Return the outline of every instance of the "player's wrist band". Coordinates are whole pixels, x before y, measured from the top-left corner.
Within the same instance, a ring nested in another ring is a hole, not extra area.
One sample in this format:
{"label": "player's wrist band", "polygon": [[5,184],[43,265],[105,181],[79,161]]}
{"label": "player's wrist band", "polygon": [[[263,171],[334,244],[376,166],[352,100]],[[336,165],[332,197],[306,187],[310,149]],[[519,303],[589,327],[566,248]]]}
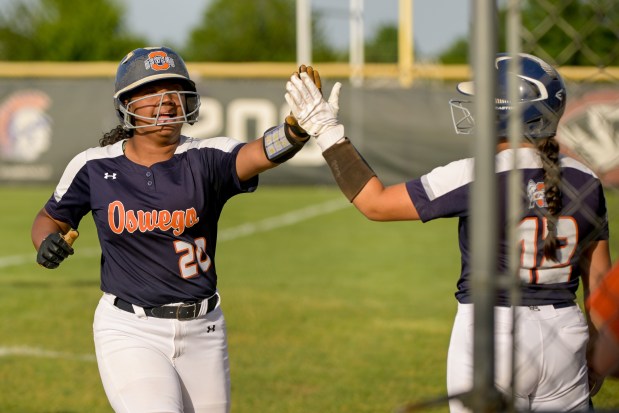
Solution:
{"label": "player's wrist band", "polygon": [[[181,305],[166,305],[158,307],[143,307],[146,316],[157,318],[172,319],[185,320],[197,318],[199,316],[202,305],[207,304],[207,314],[214,310],[219,302],[219,295],[217,293],[207,300],[180,304]],[[118,308],[131,313],[135,313],[134,309],[132,304],[118,297],[114,298],[114,305]]]}
{"label": "player's wrist band", "polygon": [[263,136],[263,146],[265,154],[268,160],[275,163],[281,163],[291,158],[299,151],[300,151],[309,138],[309,136],[304,138],[300,137],[298,138],[294,136],[290,130],[290,125],[284,123],[271,128],[266,131]]}
{"label": "player's wrist band", "polygon": [[316,142],[319,146],[323,153],[325,151],[337,143],[344,139],[345,135],[345,130],[343,125],[339,124],[332,127],[325,132],[320,134],[316,138]]}
{"label": "player's wrist band", "polygon": [[327,162],[338,185],[343,193],[351,203],[354,199],[372,177],[376,176],[376,174],[348,139],[345,137],[343,142],[334,144],[323,152],[323,156]]}

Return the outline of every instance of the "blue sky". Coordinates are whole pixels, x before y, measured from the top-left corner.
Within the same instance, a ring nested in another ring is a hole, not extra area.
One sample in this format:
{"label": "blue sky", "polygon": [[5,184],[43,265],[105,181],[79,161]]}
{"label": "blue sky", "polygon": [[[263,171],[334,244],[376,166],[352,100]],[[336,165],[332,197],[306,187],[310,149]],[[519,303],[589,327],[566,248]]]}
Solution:
{"label": "blue sky", "polygon": [[[212,0],[177,0],[171,8],[169,0],[130,0],[125,3],[128,13],[128,25],[135,33],[143,35],[154,45],[172,42],[176,45],[182,45],[191,29],[201,22],[204,11]],[[413,30],[417,52],[425,56],[432,56],[445,49],[457,37],[467,35],[469,15],[469,0],[413,0]],[[333,34],[332,44],[341,47],[346,47],[349,38],[348,13],[350,0],[310,0],[312,8],[321,12],[326,30]],[[364,33],[370,37],[380,25],[387,23],[397,25],[398,15],[398,0],[364,0]]]}

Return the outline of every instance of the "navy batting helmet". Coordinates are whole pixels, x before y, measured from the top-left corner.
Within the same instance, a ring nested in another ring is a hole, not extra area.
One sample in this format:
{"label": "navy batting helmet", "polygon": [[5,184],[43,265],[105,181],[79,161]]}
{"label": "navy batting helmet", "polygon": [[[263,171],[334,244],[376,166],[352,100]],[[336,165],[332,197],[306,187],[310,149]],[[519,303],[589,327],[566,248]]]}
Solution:
{"label": "navy batting helmet", "polygon": [[[184,90],[175,92],[166,92],[166,94],[175,93],[182,97],[183,107],[183,115],[177,119],[167,120],[166,124],[175,123],[187,123],[192,124],[196,122],[199,114],[200,100],[195,84],[190,78],[186,65],[180,56],[170,48],[164,47],[147,47],[136,49],[127,54],[121,61],[117,70],[115,83],[114,104],[120,120],[124,128],[129,129],[135,128],[131,118],[137,116],[128,109],[131,103],[126,101],[129,93],[137,88],[149,83],[164,80],[174,80],[182,84]],[[147,118],[157,125],[157,118]],[[162,99],[164,94],[160,94]]]}
{"label": "navy batting helmet", "polygon": [[[538,57],[528,54],[519,54],[520,62],[520,70],[512,73],[509,61],[514,57],[503,53],[496,56],[495,67],[497,71],[497,85],[495,103],[498,137],[507,137],[508,121],[513,104],[509,99],[509,82],[516,81],[519,98],[518,104],[522,104],[522,119],[524,136],[532,140],[555,136],[560,118],[563,114],[566,103],[566,88],[563,80],[556,69]],[[464,134],[471,133],[474,124],[474,120],[465,104],[471,103],[452,99],[450,103],[452,110],[452,116],[457,133]],[[457,85],[457,89],[460,93],[470,96],[474,95],[474,82],[464,82]],[[455,116],[459,110],[460,117]]]}

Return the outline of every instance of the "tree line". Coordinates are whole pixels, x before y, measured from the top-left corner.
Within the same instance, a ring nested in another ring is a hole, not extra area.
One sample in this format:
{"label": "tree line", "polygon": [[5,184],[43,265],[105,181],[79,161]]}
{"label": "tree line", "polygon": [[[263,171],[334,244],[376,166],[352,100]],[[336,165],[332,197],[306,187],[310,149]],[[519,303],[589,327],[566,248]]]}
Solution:
{"label": "tree line", "polygon": [[[90,0],[86,1],[64,0],[14,0],[0,14],[0,51],[4,60],[15,61],[116,61],[129,50],[148,45],[147,39],[131,32],[130,25],[124,19],[126,8],[124,2],[112,0]],[[250,61],[288,62],[296,60],[295,13],[296,0],[270,0],[267,7],[261,1],[229,0],[213,0],[202,16],[200,24],[191,30],[187,43],[183,45],[166,45],[177,49],[186,60],[197,61],[237,62]],[[522,14],[523,26],[523,51],[555,57],[561,65],[610,66],[619,65],[619,8],[612,6],[613,0],[606,2],[547,0],[542,4],[531,1],[523,2]],[[365,43],[366,62],[393,63],[397,61],[397,26],[388,24],[381,27]],[[319,11],[312,11],[312,34],[313,62],[335,62],[348,60],[348,51],[338,49],[330,44],[323,27],[324,17]],[[469,39],[461,36],[437,57],[438,63],[459,64],[469,62]],[[497,43],[499,50],[505,50],[506,34],[504,27],[505,10],[500,10]],[[549,21],[550,10],[561,17],[555,22]]]}

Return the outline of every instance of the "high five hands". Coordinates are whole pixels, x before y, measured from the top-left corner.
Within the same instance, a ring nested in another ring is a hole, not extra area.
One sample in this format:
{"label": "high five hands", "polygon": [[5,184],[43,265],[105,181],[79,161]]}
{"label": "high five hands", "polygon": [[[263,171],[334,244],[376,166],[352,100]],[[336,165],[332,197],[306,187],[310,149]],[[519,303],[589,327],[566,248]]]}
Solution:
{"label": "high five hands", "polygon": [[[318,71],[313,69],[312,66],[300,65],[298,71],[293,73],[292,77],[293,76],[299,77],[299,73],[306,73],[311,80],[322,94],[322,90],[321,79]],[[285,121],[296,135],[300,137],[307,137],[309,136],[305,130],[300,126],[297,120],[292,113],[284,119]]]}
{"label": "high five hands", "polygon": [[295,72],[287,83],[285,98],[291,108],[292,114],[302,129],[308,134],[315,137],[318,144],[323,151],[333,145],[344,137],[344,128],[337,119],[339,108],[339,94],[341,87],[341,83],[337,81],[332,89],[328,101],[324,101],[322,94],[320,77],[315,69],[310,71],[311,67],[303,70],[306,66],[302,65],[299,72]]}

